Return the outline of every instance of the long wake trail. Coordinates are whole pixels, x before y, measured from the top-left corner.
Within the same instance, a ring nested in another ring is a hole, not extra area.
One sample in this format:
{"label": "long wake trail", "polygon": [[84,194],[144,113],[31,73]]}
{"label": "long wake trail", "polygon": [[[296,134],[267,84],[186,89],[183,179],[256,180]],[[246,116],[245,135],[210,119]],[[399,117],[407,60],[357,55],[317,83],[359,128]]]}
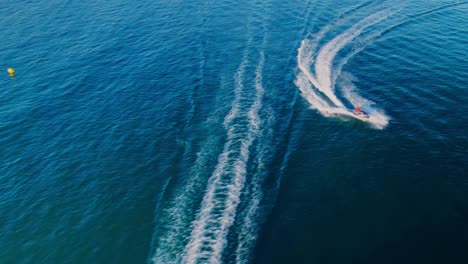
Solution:
{"label": "long wake trail", "polygon": [[[250,250],[255,242],[258,230],[257,223],[258,218],[257,213],[262,198],[262,193],[260,181],[261,176],[268,171],[264,167],[265,165],[262,160],[263,154],[260,150],[257,154],[257,164],[258,168],[253,176],[252,187],[252,197],[250,197],[248,206],[245,211],[247,211],[243,220],[243,224],[237,239],[238,243],[236,251],[236,263],[246,263],[249,259]],[[253,132],[257,135],[262,132],[260,126],[262,125],[262,121],[259,115],[259,110],[262,109],[262,98],[265,91],[262,82],[262,74],[265,58],[263,51],[260,55],[260,61],[256,70],[255,86],[256,94],[256,99],[252,107],[249,112],[249,116],[251,121],[251,126],[253,126]]]}
{"label": "long wake trail", "polygon": [[[253,103],[244,95],[245,89],[243,82],[246,65],[248,64],[248,56],[244,56],[236,75],[235,98],[232,104],[230,112],[225,116],[224,125],[228,135],[222,152],[219,156],[217,165],[209,180],[208,186],[202,201],[201,208],[194,222],[189,241],[184,251],[183,263],[220,263],[223,251],[227,243],[227,234],[235,219],[242,191],[246,182],[247,166],[250,156],[250,149],[259,132],[261,120],[259,114],[264,91],[262,87],[257,86]],[[250,104],[246,113],[244,104]],[[264,67],[262,59],[259,67]]]}

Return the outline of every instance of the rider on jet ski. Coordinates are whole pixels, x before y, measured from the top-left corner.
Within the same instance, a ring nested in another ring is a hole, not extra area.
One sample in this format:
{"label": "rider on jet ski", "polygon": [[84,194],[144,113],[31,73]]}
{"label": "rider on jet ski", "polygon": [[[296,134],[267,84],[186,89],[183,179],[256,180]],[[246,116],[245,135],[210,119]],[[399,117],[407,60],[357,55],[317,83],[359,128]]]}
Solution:
{"label": "rider on jet ski", "polygon": [[353,112],[353,114],[354,114],[360,117],[369,118],[369,116],[366,112],[362,111],[361,106],[356,106]]}

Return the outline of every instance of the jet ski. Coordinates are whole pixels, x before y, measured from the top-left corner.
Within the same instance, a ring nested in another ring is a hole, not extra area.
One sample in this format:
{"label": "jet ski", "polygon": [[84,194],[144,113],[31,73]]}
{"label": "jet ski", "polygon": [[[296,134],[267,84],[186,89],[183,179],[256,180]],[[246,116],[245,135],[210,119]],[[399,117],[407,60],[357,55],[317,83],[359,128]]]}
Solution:
{"label": "jet ski", "polygon": [[353,112],[353,114],[359,117],[364,118],[369,118],[369,116],[366,112],[362,111],[361,106],[356,106]]}

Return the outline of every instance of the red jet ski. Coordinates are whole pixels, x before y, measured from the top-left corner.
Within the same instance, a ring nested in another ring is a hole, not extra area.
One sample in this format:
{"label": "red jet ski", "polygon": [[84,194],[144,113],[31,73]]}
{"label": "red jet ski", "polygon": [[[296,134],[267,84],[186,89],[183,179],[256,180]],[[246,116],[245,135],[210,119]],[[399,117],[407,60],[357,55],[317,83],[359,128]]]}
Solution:
{"label": "red jet ski", "polygon": [[356,106],[353,112],[353,114],[359,117],[364,118],[369,118],[369,116],[366,112],[362,111],[361,106]]}

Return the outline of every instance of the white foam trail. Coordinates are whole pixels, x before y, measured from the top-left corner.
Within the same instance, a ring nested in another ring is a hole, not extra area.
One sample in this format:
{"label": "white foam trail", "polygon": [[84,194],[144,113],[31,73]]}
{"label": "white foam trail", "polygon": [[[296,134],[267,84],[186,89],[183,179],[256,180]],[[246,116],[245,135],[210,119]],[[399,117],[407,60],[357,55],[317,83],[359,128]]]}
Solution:
{"label": "white foam trail", "polygon": [[315,65],[315,71],[317,76],[318,86],[317,88],[323,93],[338,107],[344,107],[343,103],[338,99],[334,93],[334,87],[332,87],[332,64],[334,59],[339,51],[355,38],[360,35],[363,30],[379,22],[388,16],[385,10],[374,14],[364,19],[346,31],[331,40],[322,47],[318,53]]}
{"label": "white foam trail", "polygon": [[309,81],[314,80],[307,76],[307,72],[304,71],[300,73],[299,74],[295,82],[296,84],[299,88],[302,93],[303,97],[310,103],[311,107],[311,108],[316,109],[323,114],[327,116],[329,116],[327,113],[333,108],[327,102],[322,99],[318,93],[314,90]]}
{"label": "white foam trail", "polygon": [[222,177],[227,172],[226,170],[231,164],[229,157],[231,153],[231,145],[233,145],[236,135],[234,126],[229,127],[233,119],[239,115],[241,95],[243,88],[243,77],[248,59],[245,54],[237,72],[235,80],[236,84],[235,93],[235,98],[230,111],[226,116],[224,121],[224,125],[228,131],[227,141],[222,152],[218,158],[218,163],[209,181],[207,190],[202,201],[201,209],[193,226],[189,243],[186,245],[183,262],[186,263],[196,263],[198,259],[204,257],[208,259],[208,253],[219,254],[221,253],[206,251],[209,250],[216,251],[214,245],[219,237],[220,228],[213,229],[208,235],[209,226],[210,222],[221,224],[220,220],[212,219],[216,209],[224,206],[223,201],[216,198],[217,191],[228,191],[228,186],[225,186]]}
{"label": "white foam trail", "polygon": [[193,205],[192,198],[198,188],[197,187],[200,183],[202,175],[201,176],[202,169],[206,164],[209,157],[209,153],[212,149],[212,145],[208,139],[201,151],[197,154],[197,158],[195,164],[191,170],[190,175],[193,175],[184,187],[183,189],[170,204],[170,206],[166,206],[161,215],[163,215],[168,218],[164,222],[168,224],[166,232],[162,233],[158,239],[158,246],[152,259],[153,263],[180,263],[181,259],[180,248],[183,247],[184,236],[186,235],[187,223],[191,214],[187,213],[191,211],[190,207]]}
{"label": "white foam trail", "polygon": [[[236,251],[236,263],[243,263],[248,261],[251,248],[255,241],[257,236],[257,211],[263,195],[260,184],[260,174],[265,173],[266,170],[262,161],[262,153],[257,153],[258,159],[258,167],[257,172],[253,175],[252,184],[252,195],[250,198],[246,214],[243,220],[243,224],[238,236],[238,245]],[[253,106],[249,112],[249,116],[251,121],[251,125],[255,134],[259,133],[262,122],[259,116],[259,111],[262,107],[262,98],[264,94],[264,90],[262,82],[262,74],[265,58],[263,51],[260,55],[260,60],[256,70],[256,78],[255,83],[256,95],[256,99]]]}
{"label": "white foam trail", "polygon": [[333,28],[336,28],[348,23],[352,16],[347,16],[347,14],[357,12],[363,7],[370,5],[373,2],[371,1],[356,5],[352,7],[347,11],[340,15],[337,21],[336,21],[321,28],[318,33],[312,34],[308,41],[308,48],[310,55],[306,57],[309,60],[307,64],[311,65],[315,59],[315,54],[314,53],[322,40]]}
{"label": "white foam trail", "polygon": [[[347,30],[335,37],[320,48],[315,59],[314,56],[320,40],[330,28],[320,31],[317,36],[319,38],[312,41],[307,39],[301,41],[301,46],[298,50],[298,67],[300,70],[295,83],[300,89],[303,96],[310,104],[312,108],[316,109],[325,116],[331,116],[336,115],[353,117],[372,123],[375,127],[382,128],[388,123],[388,118],[382,118],[386,115],[377,111],[372,112],[369,119],[362,119],[349,112],[341,100],[335,95],[335,85],[336,79],[346,61],[359,51],[352,52],[345,57],[347,59],[335,68],[333,66],[336,55],[346,46],[348,45],[365,30],[374,25],[387,18],[391,13],[386,10],[382,10],[363,19]],[[311,72],[310,65],[314,64],[315,75]],[[312,84],[317,90],[317,91],[311,86]],[[324,95],[326,99],[321,96]]]}
{"label": "white foam trail", "polygon": [[[171,202],[170,206],[166,206],[162,215],[166,216],[168,220],[165,220],[169,224],[164,228],[168,229],[158,238],[158,247],[152,259],[153,263],[182,263],[184,258],[183,251],[189,238],[185,237],[190,234],[190,229],[191,213],[193,202],[191,198],[198,194],[194,193],[200,189],[197,187],[202,179],[202,174],[212,147],[209,140],[204,146],[201,152],[197,154],[197,160],[191,170],[189,182],[185,186],[182,192]],[[226,116],[224,120],[224,124],[227,128],[237,116],[240,110],[240,101],[242,97],[241,93],[243,88],[242,82],[248,60],[245,53],[243,59],[236,73],[235,79],[236,85],[235,94],[235,98],[230,111]],[[224,151],[225,157],[219,157],[220,160],[227,159],[228,152]],[[230,145],[224,147],[229,150]],[[218,161],[218,163],[223,163],[223,161]]]}
{"label": "white foam trail", "polygon": [[377,31],[367,36],[360,41],[360,45],[353,47],[352,51],[345,55],[343,59],[338,62],[334,70],[332,80],[332,86],[335,87],[338,76],[341,80],[339,85],[342,89],[343,94],[344,98],[348,100],[353,106],[363,106],[370,116],[369,121],[377,128],[381,129],[388,125],[391,117],[387,116],[383,110],[375,109],[373,108],[374,102],[360,96],[357,91],[357,88],[354,83],[355,79],[351,74],[347,73],[342,73],[342,69],[347,63],[350,59],[363,50],[370,44],[377,40],[381,35],[382,31]]}
{"label": "white foam trail", "polygon": [[[183,263],[196,263],[201,260],[204,263],[221,263],[222,253],[226,245],[228,231],[234,221],[241,194],[245,181],[248,159],[249,161],[250,148],[258,133],[260,122],[259,112],[264,91],[261,86],[256,86],[256,96],[247,113],[242,113],[241,104],[243,90],[243,76],[248,59],[245,55],[236,75],[236,80],[235,99],[232,105],[231,111],[226,115],[224,124],[227,130],[227,140],[223,150],[218,159],[218,163],[209,181],[207,190],[203,198],[201,209],[193,223],[193,228],[191,233],[190,240],[185,248]],[[234,119],[242,117],[244,114],[248,121],[246,131],[239,129],[238,125],[232,124]]]}
{"label": "white foam trail", "polygon": [[355,45],[350,52],[343,57],[337,64],[335,67],[332,78],[332,85],[334,86],[338,77],[340,76],[343,68],[348,62],[350,59],[363,50],[370,44],[375,42],[375,40],[379,38],[381,35],[381,31],[377,31],[377,32],[372,33],[361,40],[359,41],[359,45]]}

